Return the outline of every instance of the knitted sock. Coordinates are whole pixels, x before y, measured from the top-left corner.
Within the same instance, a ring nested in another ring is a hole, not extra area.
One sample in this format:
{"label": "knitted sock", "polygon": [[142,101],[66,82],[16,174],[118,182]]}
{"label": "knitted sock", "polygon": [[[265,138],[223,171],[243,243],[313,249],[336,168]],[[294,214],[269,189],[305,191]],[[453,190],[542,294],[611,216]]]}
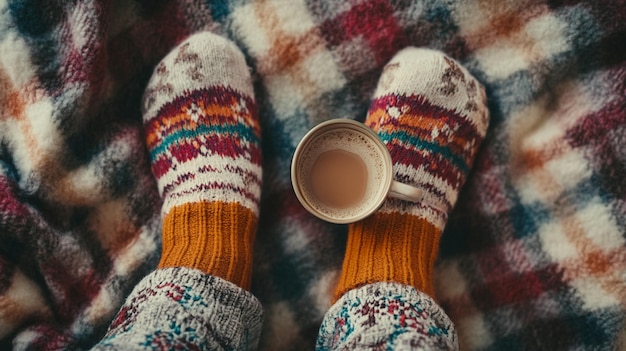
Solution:
{"label": "knitted sock", "polygon": [[234,44],[223,38],[210,33],[200,33],[190,37],[166,56],[156,68],[145,93],[143,111],[147,145],[151,155],[151,165],[163,202],[162,255],[159,268],[183,266],[195,268],[230,281],[248,290],[251,278],[252,250],[256,229],[262,172],[261,167],[260,130],[249,70],[242,54]]}
{"label": "knitted sock", "polygon": [[488,118],[485,93],[481,85],[460,65],[440,52],[425,49],[407,48],[398,53],[384,68],[365,123],[378,133],[390,152],[394,163],[395,179],[425,190],[425,197],[419,204],[393,199],[386,200],[381,209],[370,217],[350,225],[347,246],[342,271],[336,288],[335,299],[351,289],[374,282],[392,281],[410,285],[430,295],[434,295],[432,278],[433,266],[438,254],[439,238],[447,220],[447,215],[454,205],[471,166],[476,152],[486,133]]}

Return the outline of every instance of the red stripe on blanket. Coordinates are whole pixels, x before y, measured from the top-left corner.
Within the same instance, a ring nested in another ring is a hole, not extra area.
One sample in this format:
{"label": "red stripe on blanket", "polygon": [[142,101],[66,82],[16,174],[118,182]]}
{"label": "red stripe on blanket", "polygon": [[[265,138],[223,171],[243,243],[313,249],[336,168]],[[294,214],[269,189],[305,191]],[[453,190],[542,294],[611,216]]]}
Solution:
{"label": "red stripe on blanket", "polygon": [[[522,303],[536,299],[547,292],[556,290],[567,286],[562,271],[557,264],[550,264],[542,268],[538,268],[532,271],[520,273],[511,271],[505,272],[507,264],[503,261],[494,260],[492,263],[482,269],[487,275],[485,278],[487,283],[471,290],[471,294],[477,308],[481,310],[486,311],[505,306]],[[481,266],[484,264],[485,258],[481,256]],[[499,276],[497,279],[491,279],[490,275]]]}
{"label": "red stripe on blanket", "polygon": [[50,290],[54,291],[57,298],[56,304],[54,305],[56,314],[61,321],[72,321],[86,306],[91,301],[96,297],[102,286],[102,282],[99,276],[106,273],[107,269],[101,270],[97,272],[90,268],[79,275],[72,275],[76,269],[76,267],[69,268],[67,265],[72,263],[71,260],[65,261],[60,261],[56,258],[51,258],[44,261],[41,266],[41,272],[46,278]]}
{"label": "red stripe on blanket", "polygon": [[108,69],[114,78],[124,83],[129,82],[143,81],[146,67],[153,66],[172,49],[175,45],[183,40],[193,32],[186,24],[184,17],[186,9],[182,9],[180,4],[172,1],[155,3],[147,6],[139,6],[142,14],[132,14],[128,16],[142,16],[135,20],[132,27],[121,31],[108,41],[107,54]]}
{"label": "red stripe on blanket", "polygon": [[[580,119],[578,123],[566,133],[566,137],[570,144],[575,147],[584,148],[586,157],[597,173],[601,176],[602,184],[611,194],[617,198],[623,197],[626,192],[626,183],[623,179],[626,175],[626,165],[624,165],[624,144],[626,144],[626,118],[625,114],[626,108],[626,98],[622,96],[618,101],[609,104],[600,110]],[[616,82],[621,82],[621,91],[626,93],[626,74],[619,77],[614,77]]]}
{"label": "red stripe on blanket", "polygon": [[0,177],[0,214],[2,215],[0,223],[0,233],[3,233],[3,242],[6,243],[5,237],[16,237],[23,234],[22,231],[27,231],[34,224],[30,223],[32,216],[26,205],[21,202],[18,193],[17,185],[15,183],[4,177]]}
{"label": "red stripe on blanket", "polygon": [[326,21],[320,25],[320,29],[325,40],[332,46],[337,46],[343,42],[351,40],[355,38],[363,38],[369,45],[373,53],[378,64],[384,64],[401,48],[406,46],[406,38],[402,29],[398,24],[394,16],[393,10],[387,1],[377,0],[365,1],[353,7],[348,11]]}

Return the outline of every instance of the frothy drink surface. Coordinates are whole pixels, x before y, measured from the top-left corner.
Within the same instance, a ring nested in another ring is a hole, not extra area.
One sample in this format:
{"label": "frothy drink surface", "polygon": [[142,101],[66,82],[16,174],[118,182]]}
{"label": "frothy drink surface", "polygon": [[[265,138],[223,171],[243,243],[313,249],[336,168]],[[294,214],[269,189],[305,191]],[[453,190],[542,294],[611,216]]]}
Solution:
{"label": "frothy drink surface", "polygon": [[321,153],[313,164],[311,171],[311,183],[313,194],[322,202],[328,205],[339,208],[346,208],[356,204],[362,200],[366,192],[368,179],[367,168],[364,161],[356,154],[342,149],[335,149]]}
{"label": "frothy drink surface", "polygon": [[367,137],[348,127],[324,132],[311,141],[308,146],[302,151],[301,160],[298,167],[301,177],[300,189],[310,205],[318,211],[335,218],[353,217],[369,209],[382,198],[386,196],[381,185],[387,181],[385,169],[383,152]]}

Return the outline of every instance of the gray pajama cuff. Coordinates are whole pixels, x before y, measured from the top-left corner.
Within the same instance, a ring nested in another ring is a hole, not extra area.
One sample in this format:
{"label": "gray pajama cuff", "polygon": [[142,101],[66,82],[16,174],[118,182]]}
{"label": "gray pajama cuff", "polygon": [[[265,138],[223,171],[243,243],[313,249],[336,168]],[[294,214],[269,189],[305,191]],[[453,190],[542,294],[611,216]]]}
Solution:
{"label": "gray pajama cuff", "polygon": [[457,334],[452,322],[438,304],[429,296],[410,286],[398,283],[382,282],[367,285],[348,291],[327,312],[321,326],[316,346],[316,350],[458,350]]}
{"label": "gray pajama cuff", "polygon": [[142,280],[134,289],[112,323],[105,337],[93,350],[140,350],[169,349],[231,350],[255,350],[258,344],[262,323],[262,308],[260,302],[249,292],[223,279],[209,275],[194,269],[180,267],[156,270]]}

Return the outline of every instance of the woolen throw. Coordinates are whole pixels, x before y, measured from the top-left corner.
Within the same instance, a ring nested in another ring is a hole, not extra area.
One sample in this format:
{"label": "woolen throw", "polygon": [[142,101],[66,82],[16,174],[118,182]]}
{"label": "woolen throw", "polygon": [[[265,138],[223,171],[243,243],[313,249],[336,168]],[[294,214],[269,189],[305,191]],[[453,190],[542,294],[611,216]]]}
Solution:
{"label": "woolen throw", "polygon": [[485,88],[490,117],[488,132],[441,238],[441,252],[435,268],[435,296],[455,325],[462,350],[511,350],[618,349],[626,344],[626,1],[602,1],[373,0],[217,1],[82,1],[0,0],[0,348],[41,350],[86,349],[99,341],[134,285],[157,267],[161,250],[161,204],[157,184],[151,172],[140,102],[156,64],[184,39],[199,31],[210,31],[233,41],[240,48],[251,71],[262,134],[263,176],[254,254],[251,291],[263,305],[265,319],[259,347],[263,350],[313,350],[321,321],[331,302],[346,243],[347,227],[325,223],[308,214],[299,204],[291,187],[289,171],[292,154],[300,138],[314,125],[334,117],[364,120],[384,65],[401,49],[411,46],[441,50],[462,64]]}

